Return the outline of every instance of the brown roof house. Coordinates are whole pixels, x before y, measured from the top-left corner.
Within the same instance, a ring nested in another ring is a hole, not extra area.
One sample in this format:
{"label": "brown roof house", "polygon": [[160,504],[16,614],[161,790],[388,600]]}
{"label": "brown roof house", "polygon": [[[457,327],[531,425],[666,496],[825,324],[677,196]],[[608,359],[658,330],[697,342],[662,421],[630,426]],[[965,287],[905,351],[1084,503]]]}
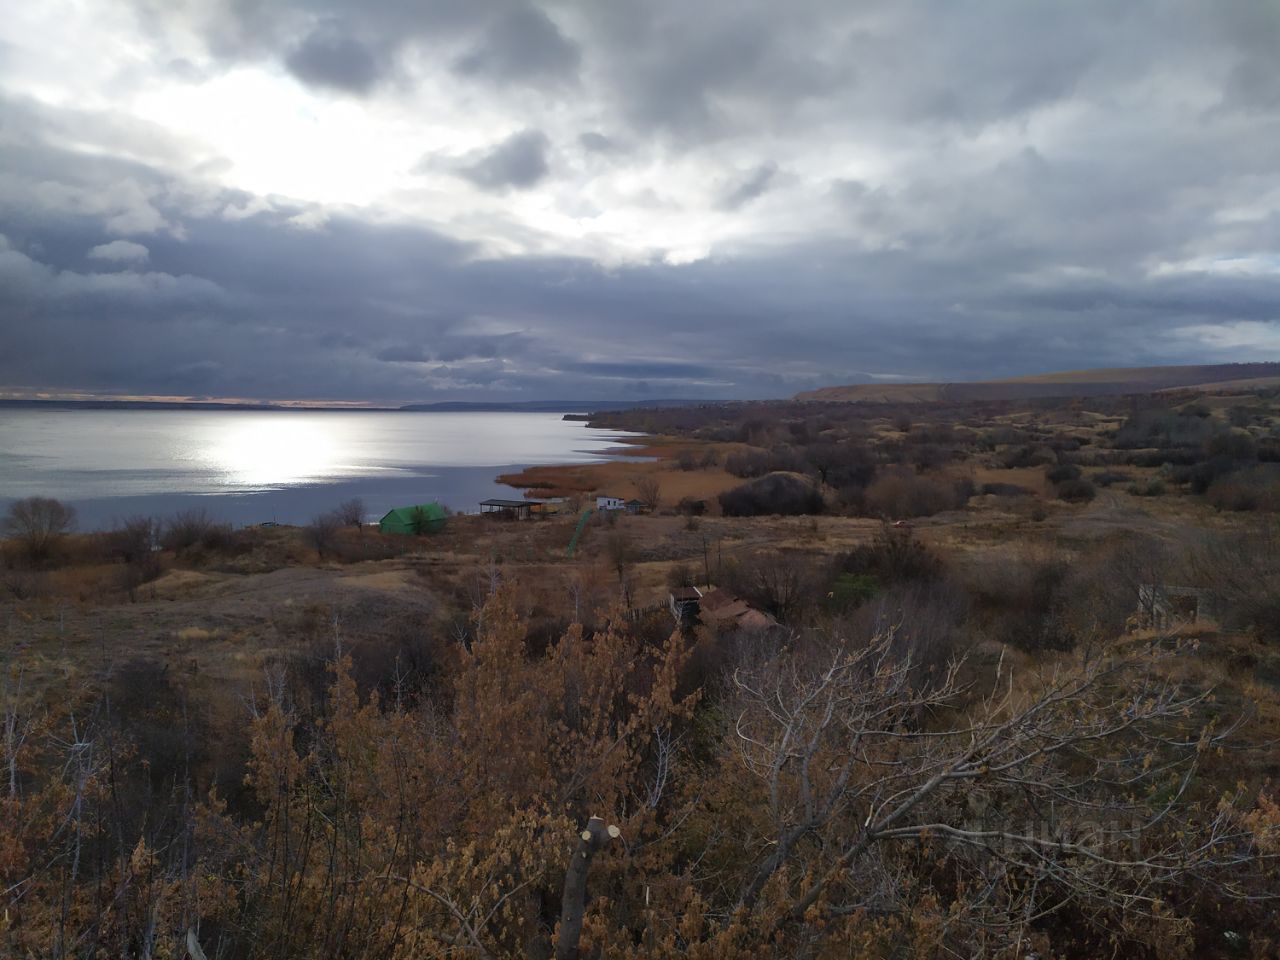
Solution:
{"label": "brown roof house", "polygon": [[755,608],[729,591],[719,588],[682,587],[672,591],[669,600],[670,609],[678,622],[685,623],[700,619],[702,623],[719,631],[736,629],[756,631],[778,626],[777,620],[767,613]]}

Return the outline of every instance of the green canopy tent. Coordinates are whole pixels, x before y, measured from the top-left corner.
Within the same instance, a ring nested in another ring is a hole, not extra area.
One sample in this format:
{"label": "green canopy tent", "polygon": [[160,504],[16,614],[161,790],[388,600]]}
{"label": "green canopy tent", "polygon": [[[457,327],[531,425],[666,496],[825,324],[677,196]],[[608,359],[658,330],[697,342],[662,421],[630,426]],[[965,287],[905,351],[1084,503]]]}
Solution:
{"label": "green canopy tent", "polygon": [[438,502],[391,509],[379,522],[380,531],[384,533],[403,534],[421,534],[438,532],[444,529],[447,517],[445,510]]}

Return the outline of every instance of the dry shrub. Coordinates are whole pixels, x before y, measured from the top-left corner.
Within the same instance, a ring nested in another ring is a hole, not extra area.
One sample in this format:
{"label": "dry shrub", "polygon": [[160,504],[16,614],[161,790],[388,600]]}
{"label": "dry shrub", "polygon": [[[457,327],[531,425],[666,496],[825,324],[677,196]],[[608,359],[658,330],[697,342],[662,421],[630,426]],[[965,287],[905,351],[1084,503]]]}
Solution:
{"label": "dry shrub", "polygon": [[1206,493],[1207,499],[1216,509],[1241,512],[1261,511],[1274,512],[1280,509],[1280,471],[1275,464],[1262,464],[1248,469],[1231,473],[1213,480]]}
{"label": "dry shrub", "polygon": [[794,448],[780,445],[769,450],[753,450],[737,451],[726,456],[724,467],[726,472],[742,478],[751,478],[762,477],[773,472],[801,472],[805,467],[804,460]]}
{"label": "dry shrub", "polygon": [[135,516],[118,522],[104,538],[105,549],[108,555],[123,562],[123,566],[116,574],[118,588],[127,595],[131,602],[136,601],[138,588],[157,579],[162,571],[161,559],[158,552],[160,533],[159,524],[148,516]]}
{"label": "dry shrub", "polygon": [[695,449],[687,448],[680,451],[674,459],[674,464],[678,470],[689,472],[702,468],[703,469],[714,467],[718,462],[718,458],[713,448],[708,448],[701,456]]}
{"label": "dry shrub", "polygon": [[30,563],[38,565],[51,561],[66,535],[75,527],[76,513],[74,508],[52,498],[34,496],[12,502],[6,515],[0,522],[0,533],[13,540]]}
{"label": "dry shrub", "polygon": [[176,513],[164,523],[161,539],[162,546],[176,553],[215,552],[230,552],[237,546],[234,532],[230,524],[216,521],[202,508],[193,508]]}
{"label": "dry shrub", "polygon": [[718,495],[722,513],[726,516],[801,515],[822,513],[825,505],[821,494],[807,478],[794,473],[771,473]]}
{"label": "dry shrub", "polygon": [[1080,467],[1072,463],[1061,463],[1047,469],[1045,475],[1047,480],[1052,483],[1057,484],[1080,479],[1082,472]]}
{"label": "dry shrub", "polygon": [[389,559],[411,553],[421,548],[421,542],[415,537],[392,534],[382,534],[375,531],[363,532],[359,534],[349,531],[337,531],[327,549],[327,556],[346,564],[368,561]]}
{"label": "dry shrub", "polygon": [[784,623],[796,620],[818,598],[821,579],[820,572],[813,558],[807,555],[773,550],[750,555],[743,559],[726,564],[722,574],[729,589],[754,606],[766,611]]}
{"label": "dry shrub", "polygon": [[1068,590],[1069,566],[1065,557],[1049,554],[1003,552],[972,558],[959,569],[960,579],[973,602],[975,615],[990,636],[1003,643],[1028,651],[1072,649],[1076,641],[1064,611]]}
{"label": "dry shrub", "polygon": [[846,636],[856,644],[866,645],[879,637],[890,636],[896,659],[910,662],[917,678],[912,686],[921,689],[942,679],[947,664],[967,646],[968,597],[958,586],[946,580],[917,581],[898,583],[881,593],[836,623],[832,631]]}
{"label": "dry shrub", "polygon": [[1132,476],[1122,471],[1108,470],[1104,470],[1092,475],[1089,479],[1097,486],[1104,487],[1109,487],[1115,484],[1120,483],[1128,482],[1132,480]]}
{"label": "dry shrub", "polygon": [[1088,479],[1076,478],[1057,484],[1056,491],[1058,498],[1068,502],[1090,502],[1096,497],[1096,489]]}
{"label": "dry shrub", "polygon": [[331,553],[336,544],[339,530],[342,524],[341,518],[333,511],[315,516],[303,530],[304,541],[316,552],[321,562]]}
{"label": "dry shrub", "polygon": [[1280,643],[1280,533],[1272,523],[1260,519],[1248,529],[1204,536],[1185,551],[1189,571],[1184,577],[1193,584],[1210,590],[1223,626],[1252,633],[1265,642]]}
{"label": "dry shrub", "polygon": [[696,517],[705,514],[707,510],[707,502],[703,499],[688,496],[681,498],[676,508],[680,514],[691,517]]}
{"label": "dry shrub", "polygon": [[34,600],[45,596],[49,590],[48,576],[42,571],[22,568],[6,567],[0,570],[0,595],[6,595],[15,600]]}
{"label": "dry shrub", "polygon": [[1025,487],[1017,484],[1002,482],[984,483],[978,491],[983,495],[989,495],[1003,497],[1017,497],[1030,496],[1033,492]]}
{"label": "dry shrub", "polygon": [[938,474],[917,474],[907,469],[897,469],[880,475],[865,491],[865,509],[868,514],[886,517],[910,518],[928,516],[948,510],[958,509],[966,503],[970,492],[964,485]]}
{"label": "dry shrub", "polygon": [[881,527],[869,544],[861,544],[839,558],[836,565],[840,572],[856,576],[870,576],[881,587],[908,582],[937,580],[943,573],[942,559],[915,537],[910,527],[895,527],[883,521]]}
{"label": "dry shrub", "polygon": [[366,509],[363,499],[358,498],[351,498],[340,503],[333,513],[341,524],[359,528],[363,526]]}

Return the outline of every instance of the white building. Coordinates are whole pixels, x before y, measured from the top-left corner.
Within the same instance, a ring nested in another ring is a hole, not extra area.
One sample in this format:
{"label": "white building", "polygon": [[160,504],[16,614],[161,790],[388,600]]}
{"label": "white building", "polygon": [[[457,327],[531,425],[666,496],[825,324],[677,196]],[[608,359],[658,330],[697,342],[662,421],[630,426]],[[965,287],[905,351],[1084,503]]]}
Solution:
{"label": "white building", "polygon": [[625,500],[621,498],[604,495],[598,495],[596,499],[596,509],[604,511],[619,510],[625,510]]}

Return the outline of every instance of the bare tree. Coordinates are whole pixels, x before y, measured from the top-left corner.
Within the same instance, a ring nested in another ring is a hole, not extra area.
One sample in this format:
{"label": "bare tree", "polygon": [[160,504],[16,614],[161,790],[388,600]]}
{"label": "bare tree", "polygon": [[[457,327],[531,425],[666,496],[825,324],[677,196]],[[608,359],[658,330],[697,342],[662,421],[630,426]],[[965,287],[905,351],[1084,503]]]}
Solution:
{"label": "bare tree", "polygon": [[32,562],[42,562],[48,559],[64,535],[74,529],[76,516],[74,508],[52,498],[34,496],[12,503],[7,515],[0,524],[0,530],[7,536],[16,539]]}
{"label": "bare tree", "polygon": [[144,516],[134,516],[118,522],[108,536],[108,545],[111,553],[127,564],[140,563],[155,552],[154,548],[159,544],[159,525],[154,519]]}
{"label": "bare tree", "polygon": [[366,508],[363,500],[359,498],[350,498],[340,503],[333,513],[341,524],[361,528],[364,522]]}
{"label": "bare tree", "polygon": [[919,855],[925,844],[946,860],[951,881],[969,891],[964,923],[1015,943],[1043,916],[1067,901],[1103,926],[1113,919],[1159,915],[1161,892],[1173,885],[1211,879],[1220,893],[1245,895],[1250,872],[1264,870],[1264,854],[1227,804],[1207,809],[1190,802],[1189,789],[1200,758],[1235,730],[1201,728],[1193,719],[1212,691],[1188,695],[1156,667],[1179,652],[1138,644],[1091,659],[1084,657],[1017,682],[1008,669],[997,668],[995,688],[959,715],[948,712],[966,700],[959,661],[953,661],[932,685],[917,687],[910,655],[903,657],[889,632],[857,650],[840,643],[820,661],[781,655],[740,669],[733,675],[739,698],[734,732],[745,768],[762,782],[769,810],[769,834],[758,838],[763,854],[739,895],[738,909],[754,911],[772,880],[785,868],[790,881],[773,930],[809,922],[817,914],[894,913],[906,907],[893,864],[894,854]]}
{"label": "bare tree", "polygon": [[216,550],[228,546],[233,540],[233,532],[229,524],[216,521],[202,508],[193,508],[176,513],[164,523],[161,541],[165,548],[178,552],[197,547],[210,550]]}
{"label": "bare tree", "polygon": [[305,539],[317,552],[321,560],[325,559],[326,555],[333,550],[337,540],[337,535],[341,522],[336,514],[331,512],[315,516],[304,530]]}
{"label": "bare tree", "polygon": [[616,530],[608,536],[605,546],[606,553],[610,567],[617,575],[625,603],[630,607],[631,601],[631,585],[628,573],[635,560],[635,546],[629,535],[620,530]]}
{"label": "bare tree", "polygon": [[815,595],[817,578],[812,561],[807,558],[775,550],[750,556],[728,567],[728,585],[745,599],[769,612],[783,622],[793,619]]}
{"label": "bare tree", "polygon": [[638,498],[650,509],[656,509],[660,501],[660,483],[656,476],[649,475],[642,475],[633,479],[632,483],[637,493]]}

